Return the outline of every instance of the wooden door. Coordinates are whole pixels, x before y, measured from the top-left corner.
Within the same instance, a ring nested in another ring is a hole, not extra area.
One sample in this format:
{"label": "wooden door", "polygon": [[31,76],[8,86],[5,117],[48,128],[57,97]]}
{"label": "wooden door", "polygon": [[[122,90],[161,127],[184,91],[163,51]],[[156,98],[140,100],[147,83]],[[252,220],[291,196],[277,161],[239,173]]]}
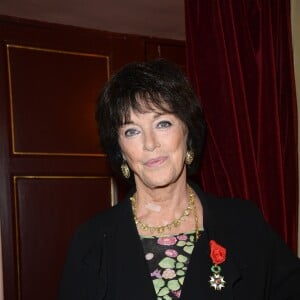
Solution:
{"label": "wooden door", "polygon": [[[128,62],[145,59],[148,38],[106,33],[73,27],[55,25],[1,17],[0,24],[0,213],[3,254],[4,294],[6,300],[52,300],[56,298],[60,275],[70,239],[76,227],[90,217],[100,211],[108,208],[116,202],[118,193],[113,175],[99,144],[94,118],[95,102],[100,89],[113,72]],[[122,195],[127,187],[121,186]],[[180,49],[184,46],[179,42]]]}

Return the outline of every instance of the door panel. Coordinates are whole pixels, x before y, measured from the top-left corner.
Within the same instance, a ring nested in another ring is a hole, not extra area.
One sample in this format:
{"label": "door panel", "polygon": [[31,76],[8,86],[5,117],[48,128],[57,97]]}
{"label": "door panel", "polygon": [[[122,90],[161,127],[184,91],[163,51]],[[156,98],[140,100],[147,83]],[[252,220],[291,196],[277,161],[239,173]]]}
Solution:
{"label": "door panel", "polygon": [[99,155],[99,142],[95,124],[93,118],[96,100],[99,91],[109,77],[109,57],[105,55],[57,50],[53,49],[30,47],[23,45],[6,44],[7,50],[11,116],[12,128],[12,146],[14,154],[44,154],[49,155],[53,154],[66,155]]}
{"label": "door panel", "polygon": [[112,177],[64,176],[15,176],[14,181],[14,201],[16,237],[16,252],[19,295],[19,299],[55,299],[58,284],[66,252],[72,235],[77,226],[100,211],[109,208],[114,200],[112,196],[114,189]]}

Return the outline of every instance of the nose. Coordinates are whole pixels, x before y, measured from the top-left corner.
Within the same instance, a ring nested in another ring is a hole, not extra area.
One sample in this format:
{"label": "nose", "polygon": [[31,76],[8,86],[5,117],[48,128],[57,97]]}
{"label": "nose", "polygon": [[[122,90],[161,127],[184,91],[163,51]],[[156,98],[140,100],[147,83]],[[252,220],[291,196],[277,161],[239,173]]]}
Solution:
{"label": "nose", "polygon": [[143,146],[144,150],[150,151],[154,151],[156,148],[160,146],[160,143],[159,143],[155,134],[155,133],[150,130],[151,131],[144,132],[144,144]]}

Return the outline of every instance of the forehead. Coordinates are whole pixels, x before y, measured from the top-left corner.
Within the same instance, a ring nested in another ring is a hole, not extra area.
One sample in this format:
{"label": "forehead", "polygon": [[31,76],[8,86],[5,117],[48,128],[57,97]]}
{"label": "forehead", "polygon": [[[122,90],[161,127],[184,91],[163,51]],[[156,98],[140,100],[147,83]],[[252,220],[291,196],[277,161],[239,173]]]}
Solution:
{"label": "forehead", "polygon": [[173,110],[169,105],[169,104],[162,99],[158,101],[153,101],[153,99],[148,97],[144,98],[137,96],[136,99],[137,100],[130,104],[132,105],[127,106],[125,110],[123,110],[122,123],[123,124],[129,123],[133,115],[144,114],[149,113],[153,113],[158,115],[167,114],[173,114],[175,115]]}

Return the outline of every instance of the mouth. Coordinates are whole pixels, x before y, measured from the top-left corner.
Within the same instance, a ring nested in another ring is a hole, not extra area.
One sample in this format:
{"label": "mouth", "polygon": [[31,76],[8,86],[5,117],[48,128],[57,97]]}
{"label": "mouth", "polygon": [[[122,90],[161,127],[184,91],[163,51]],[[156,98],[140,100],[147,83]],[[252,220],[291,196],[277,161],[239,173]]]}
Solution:
{"label": "mouth", "polygon": [[150,167],[157,167],[162,165],[167,159],[167,157],[165,156],[160,156],[162,157],[158,157],[156,158],[150,159],[144,163],[145,166]]}

